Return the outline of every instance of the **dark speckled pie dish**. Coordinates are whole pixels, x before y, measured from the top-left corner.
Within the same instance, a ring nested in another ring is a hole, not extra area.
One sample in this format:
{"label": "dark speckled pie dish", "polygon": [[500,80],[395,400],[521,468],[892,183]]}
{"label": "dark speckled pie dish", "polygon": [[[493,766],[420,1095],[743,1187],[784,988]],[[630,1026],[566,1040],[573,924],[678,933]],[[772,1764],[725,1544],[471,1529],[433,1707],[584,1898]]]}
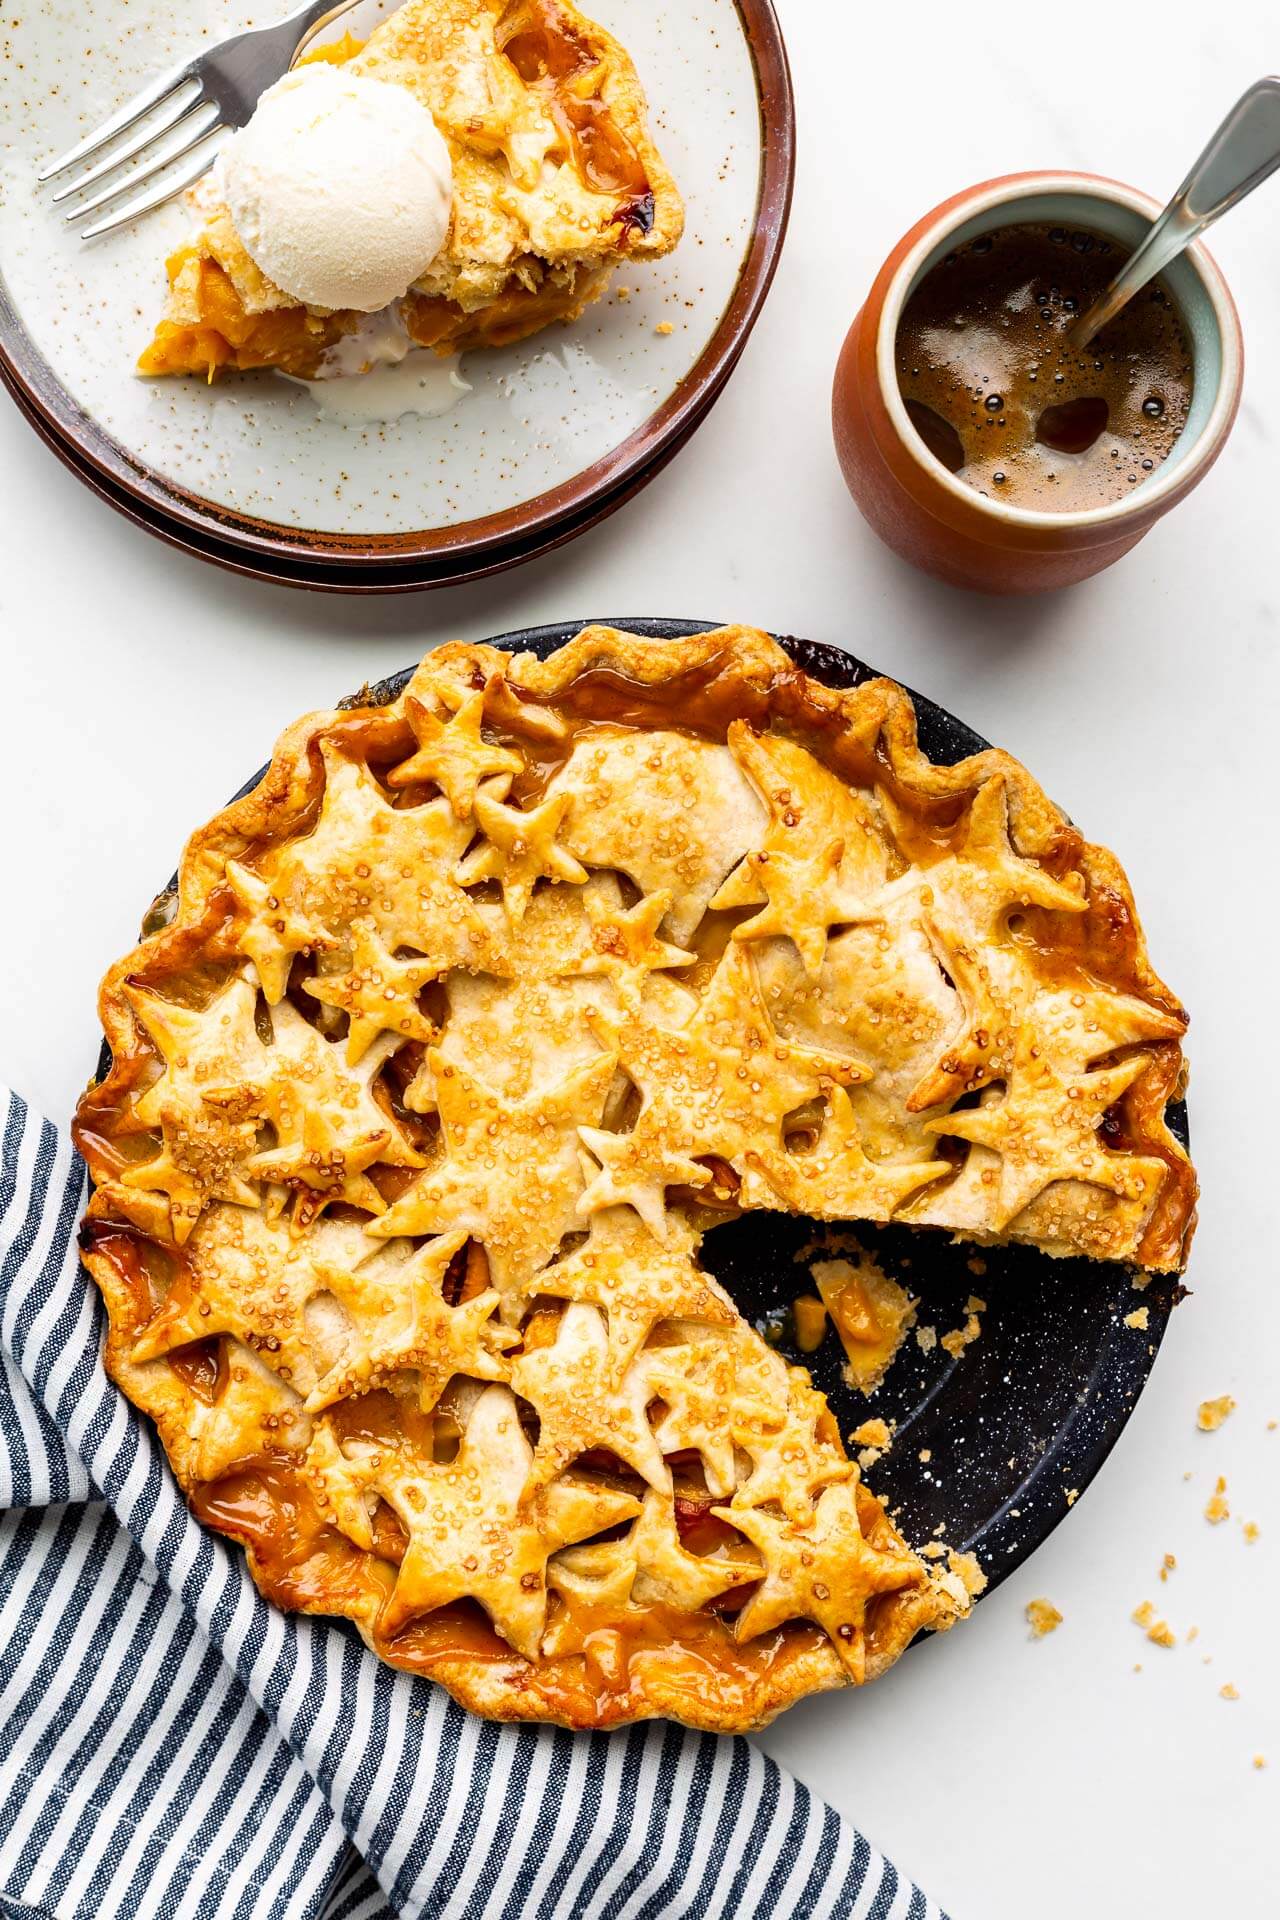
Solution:
{"label": "dark speckled pie dish", "polygon": [[554,327],[514,347],[466,356],[462,372],[474,389],[449,413],[367,428],[320,416],[306,392],[272,375],[144,382],[132,370],[163,299],[163,259],[187,228],[180,204],[89,247],[76,240],[34,184],[35,171],[202,33],[227,31],[226,11],[209,0],[180,11],[137,0],[125,36],[112,0],[87,0],[72,19],[40,8],[24,20],[22,58],[0,67],[0,108],[8,143],[6,193],[0,201],[0,377],[30,424],[78,477],[138,526],[212,563],[282,583],[347,593],[402,591],[475,579],[556,546],[607,516],[651,479],[698,427],[729,377],[764,302],[783,243],[792,192],[796,124],[785,50],[770,0],[692,0],[675,15],[628,1],[608,18],[632,53],[649,97],[653,127],[687,203],[686,236],[670,257],[617,275],[613,289],[571,328]]}
{"label": "dark speckled pie dish", "polygon": [[[1146,1276],[1140,1292],[1126,1265],[1049,1257],[1028,1244],[977,1248],[935,1229],[858,1224],[846,1236],[915,1298],[915,1334],[910,1331],[873,1396],[866,1397],[848,1384],[843,1347],[830,1326],[816,1351],[800,1351],[791,1307],[798,1295],[813,1291],[808,1259],[848,1250],[845,1230],[790,1214],[752,1211],[707,1232],[698,1257],[729,1291],[742,1314],[790,1361],[807,1367],[846,1437],[871,1418],[894,1429],[892,1448],[869,1467],[868,1481],[913,1543],[939,1538],[977,1558],[991,1590],[1025,1561],[1066,1516],[1107,1459],[1133,1412],[1183,1288],[1169,1275]],[[950,765],[991,744],[960,719],[914,692],[920,745],[933,762]],[[852,687],[875,677],[876,670],[836,647],[775,635],[805,673],[832,687]],[[486,643],[505,651],[551,655],[590,622],[577,620],[505,633]],[[708,629],[719,623],[614,617],[600,623],[661,642]],[[409,669],[353,694],[346,704],[380,704],[396,699],[412,673]],[[979,1336],[955,1352],[942,1337],[966,1327],[978,1304]],[[1185,1103],[1168,1106],[1165,1121],[1185,1147],[1189,1135]],[[96,1077],[107,1074],[111,1057],[104,1044]],[[245,782],[236,799],[257,786],[265,767]]]}

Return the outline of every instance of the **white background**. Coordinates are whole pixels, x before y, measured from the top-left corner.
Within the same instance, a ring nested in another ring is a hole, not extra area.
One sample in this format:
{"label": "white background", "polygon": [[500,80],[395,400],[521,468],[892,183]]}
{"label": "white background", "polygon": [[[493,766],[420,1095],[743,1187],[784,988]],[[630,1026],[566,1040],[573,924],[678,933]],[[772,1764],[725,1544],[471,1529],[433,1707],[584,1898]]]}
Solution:
{"label": "white background", "polygon": [[[1271,0],[1128,0],[1075,16],[1001,0],[974,11],[928,0],[891,8],[780,0],[799,95],[800,161],[792,228],[772,298],[726,394],[692,443],[643,495],[569,549],[471,589],[365,604],[247,584],[166,550],[100,506],[0,404],[0,626],[6,718],[0,750],[5,892],[0,961],[0,1071],[36,1104],[63,1120],[96,1055],[93,985],[172,866],[181,838],[265,758],[278,727],[449,637],[479,638],[540,619],[656,614],[743,620],[844,645],[922,689],[1023,758],[1087,833],[1115,847],[1130,872],[1157,965],[1192,1010],[1193,1126],[1205,1200],[1184,1303],[1129,1428],[1099,1479],[1033,1560],[951,1637],[914,1651],[876,1687],[800,1705],[762,1739],[963,1920],[1275,1915],[1280,1739],[1278,1430],[1277,1159],[1274,1131],[1280,584],[1276,436],[1280,421],[1280,179],[1228,219],[1213,244],[1242,309],[1248,361],[1244,406],[1230,446],[1204,485],[1108,575],[1055,597],[1007,602],[964,596],[913,574],[879,547],[847,500],[830,447],[827,392],[839,341],[882,257],[921,212],[965,183],[1026,166],[1090,168],[1164,195],[1242,86],[1280,61],[1280,30]],[[1180,1635],[1173,1652],[1149,1645],[1128,1615],[1150,1597]],[[1197,1402],[1229,1390],[1240,1408],[1217,1436],[1195,1431]],[[1022,1608],[1042,1593],[1066,1616],[1057,1634],[1033,1644]],[[1227,1476],[1232,1519],[1211,1529],[1201,1512],[1217,1472]],[[1167,1551],[1179,1566],[1163,1587],[1155,1571]]]}

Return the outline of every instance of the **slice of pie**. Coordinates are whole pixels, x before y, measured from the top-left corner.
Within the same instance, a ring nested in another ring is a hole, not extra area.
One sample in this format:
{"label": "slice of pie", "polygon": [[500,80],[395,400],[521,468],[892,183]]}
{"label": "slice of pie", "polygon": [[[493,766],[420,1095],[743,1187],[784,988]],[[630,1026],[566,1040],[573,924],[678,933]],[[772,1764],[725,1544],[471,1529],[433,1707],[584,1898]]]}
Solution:
{"label": "slice of pie", "polygon": [[803,1693],[874,1677],[924,1628],[946,1629],[969,1608],[965,1563],[913,1552],[849,1459],[822,1395],[750,1327],[698,1258],[703,1235],[727,1215],[763,1208],[837,1221],[893,1221],[1170,1271],[1182,1266],[1194,1218],[1195,1178],[1163,1115],[1181,1082],[1182,1010],[1150,968],[1126,880],[1112,855],[1085,842],[1016,762],[996,751],[937,767],[918,750],[910,698],[883,679],[838,692],[809,680],[766,635],[738,628],[660,644],[593,627],[545,661],[459,644],[429,655],[398,699],[308,717],[285,734],[260,785],[196,833],[143,941],[107,974],[100,1005],[114,1063],[80,1106],[76,1133],[96,1181],[82,1243],[109,1310],[108,1369],[158,1427],[195,1512],[246,1547],[255,1578],[281,1606],[350,1617],[384,1659],[436,1679],[481,1713],[599,1727],[661,1713],[716,1730],[757,1726]]}
{"label": "slice of pie", "polygon": [[[682,199],[648,132],[645,99],[631,59],[615,39],[565,0],[407,0],[362,46],[350,41],[349,72],[407,89],[429,110],[449,149],[453,172],[453,208],[443,249],[395,308],[411,343],[443,354],[515,342],[556,320],[571,321],[602,293],[618,264],[657,258],[674,248],[683,226]],[[365,313],[301,305],[261,272],[220,197],[217,169],[190,196],[200,230],[170,257],[168,308],[138,366],[143,373],[213,375],[220,369],[276,368],[298,377],[316,377],[332,349],[368,319]]]}

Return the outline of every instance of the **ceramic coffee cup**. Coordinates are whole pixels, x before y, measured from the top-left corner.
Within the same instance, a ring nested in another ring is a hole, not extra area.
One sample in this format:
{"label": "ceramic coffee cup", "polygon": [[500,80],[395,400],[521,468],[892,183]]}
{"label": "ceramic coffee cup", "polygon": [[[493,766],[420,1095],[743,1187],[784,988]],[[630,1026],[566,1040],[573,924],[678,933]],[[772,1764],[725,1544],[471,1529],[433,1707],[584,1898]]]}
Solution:
{"label": "ceramic coffee cup", "polygon": [[848,334],[838,361],[832,397],[835,444],[847,484],[864,517],[890,547],[909,562],[953,584],[995,593],[1031,592],[1067,585],[1100,571],[1133,547],[1150,527],[1197,484],[1218,456],[1235,418],[1241,390],[1243,354],[1237,310],[1220,272],[1201,244],[1190,247],[1163,275],[1182,316],[1193,352],[1193,390],[1187,424],[1167,459],[1125,499],[1084,511],[1052,512],[1026,509],[984,496],[949,471],[930,453],[907,417],[895,373],[895,337],[905,302],[918,282],[946,253],[986,232],[1022,222],[1082,227],[1133,249],[1160,210],[1159,203],[1127,186],[1087,174],[1036,172],[984,182],[943,202],[907,233],[885,262]]}

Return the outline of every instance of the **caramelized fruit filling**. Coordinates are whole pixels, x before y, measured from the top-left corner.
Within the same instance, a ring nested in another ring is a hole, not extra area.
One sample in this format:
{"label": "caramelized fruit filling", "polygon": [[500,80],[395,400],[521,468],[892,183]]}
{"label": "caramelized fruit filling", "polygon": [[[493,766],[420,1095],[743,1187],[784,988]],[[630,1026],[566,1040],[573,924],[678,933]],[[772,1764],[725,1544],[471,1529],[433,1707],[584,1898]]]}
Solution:
{"label": "caramelized fruit filling", "polygon": [[[162,320],[153,341],[138,361],[139,371],[148,375],[200,373],[211,379],[223,367],[244,371],[271,366],[300,379],[313,377],[327,349],[359,325],[361,315],[341,313],[326,317],[313,315],[303,306],[282,307],[251,315],[246,310],[229,276],[216,261],[203,257],[198,264],[197,298],[200,318],[198,324],[189,326]],[[194,252],[188,248],[174,255],[168,266],[171,283],[190,270]]]}
{"label": "caramelized fruit filling", "polygon": [[554,119],[567,141],[580,176],[598,191],[626,196],[629,208],[638,209],[648,200],[647,217],[637,211],[627,215],[645,230],[652,224],[653,206],[648,178],[638,155],[617,125],[607,105],[590,86],[602,71],[599,56],[551,0],[513,0],[497,31],[497,44],[526,85],[544,93]]}

